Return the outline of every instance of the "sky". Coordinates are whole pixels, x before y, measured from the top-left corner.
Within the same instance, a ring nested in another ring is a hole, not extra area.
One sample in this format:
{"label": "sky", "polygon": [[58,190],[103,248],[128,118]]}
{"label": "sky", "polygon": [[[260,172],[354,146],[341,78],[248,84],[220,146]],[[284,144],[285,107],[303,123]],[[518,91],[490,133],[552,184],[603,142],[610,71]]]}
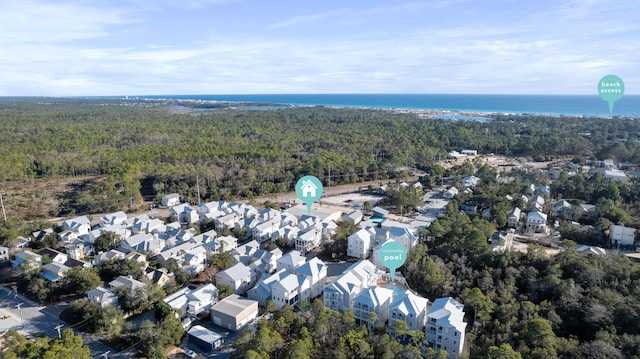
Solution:
{"label": "sky", "polygon": [[439,0],[328,0],[322,1],[258,0],[0,0],[0,96],[104,96],[190,94],[394,93],[499,94],[596,94],[598,80],[608,74],[618,75],[625,81],[625,94],[640,94],[640,2],[636,0]]}

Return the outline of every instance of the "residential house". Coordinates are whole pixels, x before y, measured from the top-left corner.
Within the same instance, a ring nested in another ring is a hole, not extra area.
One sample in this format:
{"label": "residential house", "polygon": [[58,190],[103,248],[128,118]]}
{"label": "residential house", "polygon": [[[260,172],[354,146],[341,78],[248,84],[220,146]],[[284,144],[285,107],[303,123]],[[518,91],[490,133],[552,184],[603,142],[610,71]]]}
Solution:
{"label": "residential house", "polygon": [[503,253],[511,249],[513,238],[513,229],[507,232],[503,231],[497,231],[492,235],[490,247],[491,247],[492,251],[497,252],[501,252]]}
{"label": "residential house", "polygon": [[545,203],[545,199],[541,196],[537,195],[532,198],[532,199],[529,203],[529,207],[531,211],[543,211]]}
{"label": "residential house", "polygon": [[129,228],[133,234],[152,234],[154,231],[159,230],[165,227],[165,225],[163,221],[159,219],[135,219],[133,223]]}
{"label": "residential house", "polygon": [[590,256],[597,256],[602,257],[607,256],[607,251],[603,248],[598,246],[581,245],[577,246],[576,246],[575,250],[576,254],[583,256],[589,257]]}
{"label": "residential house", "polygon": [[117,225],[125,223],[128,217],[123,211],[107,214],[101,217],[100,222],[100,227],[102,228],[107,227],[113,225]]}
{"label": "residential house", "polygon": [[221,201],[211,201],[213,202],[202,203],[198,205],[197,211],[201,219],[207,218],[206,217],[206,215],[213,212],[223,209],[226,203],[227,202]]}
{"label": "residential house", "polygon": [[169,274],[166,268],[156,269],[148,266],[145,270],[144,274],[148,281],[163,287],[173,282],[174,280],[174,273]]}
{"label": "residential house", "polygon": [[231,213],[225,215],[221,217],[214,218],[214,227],[216,231],[221,233],[235,228],[235,224],[240,221],[244,217],[240,217],[237,213]]}
{"label": "residential house", "polygon": [[168,305],[176,312],[180,314],[181,318],[188,317],[197,317],[210,312],[211,308],[218,300],[218,290],[213,284],[209,283],[192,290],[186,287],[166,297],[163,301]]}
{"label": "residential house", "polygon": [[361,260],[347,268],[344,272],[324,288],[323,293],[323,302],[325,306],[331,309],[343,311],[353,308],[353,298],[363,289],[377,284],[377,280],[381,277],[382,272],[376,269],[373,263],[367,260]]}
{"label": "residential house", "polygon": [[446,298],[439,298],[435,300],[427,313],[427,321],[425,329],[425,337],[428,342],[436,351],[443,350],[447,352],[450,358],[457,358],[463,350],[465,337],[466,322],[464,322],[464,306],[453,298],[448,297]]}
{"label": "residential house", "polygon": [[162,207],[171,207],[179,204],[180,202],[180,195],[176,193],[171,193],[173,194],[169,194],[162,197],[161,204]]}
{"label": "residential house", "polygon": [[82,241],[75,241],[73,242],[68,244],[64,246],[64,250],[68,257],[78,260],[84,259],[85,255],[85,243]]}
{"label": "residential house", "polygon": [[39,266],[42,261],[42,256],[33,252],[29,250],[24,250],[26,251],[16,253],[15,258],[12,262],[13,268],[19,268],[24,263],[30,263],[33,265],[37,265]]}
{"label": "residential house", "polygon": [[306,257],[299,252],[300,251],[293,250],[284,255],[277,260],[276,270],[279,271],[283,269],[288,270],[286,271],[292,272],[293,270],[306,262]]}
{"label": "residential house", "polygon": [[355,233],[349,236],[348,239],[347,256],[358,258],[365,259],[370,257],[370,251],[374,244],[373,238],[371,236],[370,232],[365,229],[360,229]]}
{"label": "residential house", "polygon": [[97,303],[103,308],[109,305],[114,306],[118,306],[118,297],[112,290],[99,286],[93,289],[92,289],[87,292],[87,297],[89,301]]}
{"label": "residential house", "polygon": [[60,280],[64,276],[67,271],[71,269],[71,268],[63,264],[56,262],[52,262],[45,265],[43,265],[40,274],[43,278],[51,282],[56,282]]}
{"label": "residential house", "polygon": [[295,241],[295,249],[300,252],[305,254],[309,252],[320,245],[322,237],[322,231],[317,229],[313,228],[303,233],[299,233]]}
{"label": "residential house", "polygon": [[262,249],[256,250],[250,258],[248,266],[252,269],[258,274],[265,273],[272,273],[276,271],[277,265],[277,260],[282,257],[282,252],[280,248],[276,248],[270,251]]}
{"label": "residential house", "polygon": [[620,225],[611,225],[609,229],[609,238],[611,243],[613,247],[630,247],[634,245],[636,228],[627,227]]}
{"label": "residential house", "polygon": [[278,282],[283,279],[291,273],[285,269],[280,269],[273,274],[268,274],[264,273],[253,288],[250,289],[247,293],[247,297],[258,302],[260,306],[264,307],[268,301],[272,300],[272,287],[274,283]]}
{"label": "residential house", "polygon": [[119,260],[124,258],[126,253],[116,250],[117,249],[113,249],[108,251],[99,253],[99,254],[94,257],[93,264],[97,266],[98,265],[103,261],[108,260]]}
{"label": "residential house", "polygon": [[207,258],[214,254],[224,253],[225,252],[229,252],[237,248],[237,238],[230,236],[225,236],[221,237],[218,237],[212,240],[213,241],[206,242],[203,246],[207,252]]}
{"label": "residential house", "polygon": [[66,220],[61,224],[62,230],[67,230],[79,234],[88,234],[91,229],[91,223],[89,219],[85,216],[81,216],[72,219]]}
{"label": "residential house", "polygon": [[253,240],[231,250],[230,252],[234,258],[237,262],[241,262],[247,266],[250,262],[251,258],[256,251],[260,249],[260,245],[257,241]]}
{"label": "residential house", "polygon": [[139,252],[144,251],[149,252],[153,254],[158,254],[164,247],[163,241],[151,234],[147,233],[139,233],[121,241],[117,246],[121,251],[126,252],[137,251]]}
{"label": "residential house", "polygon": [[572,207],[570,203],[568,201],[564,200],[559,200],[561,201],[557,201],[554,205],[554,211],[556,216],[568,216],[570,217],[572,213],[571,214]]}
{"label": "residential house", "polygon": [[280,218],[274,217],[263,222],[253,227],[252,232],[252,239],[257,241],[259,243],[263,243],[271,239],[273,234],[276,230],[280,228]]}
{"label": "residential house", "polygon": [[378,320],[385,323],[389,317],[389,305],[393,297],[393,290],[384,287],[372,286],[363,290],[354,297],[353,302],[353,312],[356,319],[361,323],[367,323],[369,314],[370,312],[374,312],[377,316]]}
{"label": "residential house", "polygon": [[443,198],[448,199],[453,199],[459,192],[459,190],[454,186],[451,187],[443,193]]}
{"label": "residential house", "polygon": [[223,284],[227,285],[233,289],[234,293],[240,294],[245,292],[249,289],[256,279],[256,275],[254,271],[243,263],[238,263],[233,266],[224,270],[218,272],[215,276],[217,285]]}
{"label": "residential house", "polygon": [[310,286],[310,298],[314,298],[320,296],[326,283],[327,273],[327,265],[322,261],[316,257],[315,257],[307,262],[300,265],[293,270],[293,272],[300,276],[307,278]]}
{"label": "residential house", "polygon": [[297,274],[289,273],[279,280],[272,283],[271,288],[271,299],[276,305],[280,309],[286,304],[294,306],[301,300],[309,300],[310,296],[310,285],[309,281],[306,277],[295,275]]}
{"label": "residential house", "polygon": [[114,291],[118,288],[122,287],[127,289],[132,292],[135,290],[145,288],[146,284],[140,281],[134,279],[130,276],[122,276],[122,275],[109,282],[109,289]]}
{"label": "residential house", "polygon": [[272,242],[276,242],[280,238],[287,240],[287,244],[291,246],[295,246],[295,241],[300,231],[297,226],[287,225],[282,227],[275,231],[272,235]]}
{"label": "residential house", "polygon": [[401,320],[407,323],[410,330],[421,330],[425,327],[427,310],[428,300],[408,290],[399,295],[395,295],[392,301],[389,305],[389,322],[390,326],[395,320]]}
{"label": "residential house", "polygon": [[135,252],[131,252],[127,253],[124,257],[124,260],[137,262],[140,263],[141,267],[144,271],[148,266],[147,258],[144,254],[137,252],[133,251]]}
{"label": "residential house", "polygon": [[62,242],[66,242],[68,243],[76,240],[80,237],[79,233],[68,230],[64,230],[59,233],[58,234],[58,241]]}
{"label": "residential house", "polygon": [[528,213],[527,218],[527,222],[526,227],[527,229],[536,233],[542,233],[546,232],[547,226],[547,215],[541,212],[537,211],[533,211]]}
{"label": "residential house", "polygon": [[187,204],[181,204],[173,206],[169,211],[171,217],[176,218],[179,223],[196,223],[199,219],[199,215],[196,210]]}
{"label": "residential house", "polygon": [[475,187],[479,183],[480,179],[479,177],[471,175],[472,176],[466,176],[462,178],[462,182],[465,187]]}
{"label": "residential house", "polygon": [[211,315],[213,323],[228,330],[237,331],[241,329],[256,318],[258,314],[258,301],[247,299],[234,294],[222,299],[211,308]]}
{"label": "residential house", "polygon": [[522,214],[521,210],[519,207],[515,207],[508,213],[507,218],[507,226],[511,228],[517,228],[521,218],[521,214]]}

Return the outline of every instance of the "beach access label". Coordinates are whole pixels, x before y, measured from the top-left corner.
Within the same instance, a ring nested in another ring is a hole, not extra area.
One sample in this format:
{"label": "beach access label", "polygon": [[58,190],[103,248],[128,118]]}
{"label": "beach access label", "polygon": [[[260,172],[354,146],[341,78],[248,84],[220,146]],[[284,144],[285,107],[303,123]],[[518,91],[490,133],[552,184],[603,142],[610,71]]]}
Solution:
{"label": "beach access label", "polygon": [[379,252],[379,258],[382,264],[390,270],[391,284],[394,284],[395,274],[396,270],[403,265],[406,259],[407,255],[405,248],[399,243],[394,241],[390,241],[383,245]]}
{"label": "beach access label", "polygon": [[308,214],[311,214],[312,204],[321,198],[323,190],[323,186],[319,179],[314,176],[303,176],[297,183],[295,187],[297,196],[301,201],[307,205]]}
{"label": "beach access label", "polygon": [[625,87],[624,88],[624,83],[621,78],[615,75],[606,75],[599,81],[598,86],[598,93],[600,97],[604,100],[608,102],[610,113],[612,116],[614,103],[620,99],[623,96]]}

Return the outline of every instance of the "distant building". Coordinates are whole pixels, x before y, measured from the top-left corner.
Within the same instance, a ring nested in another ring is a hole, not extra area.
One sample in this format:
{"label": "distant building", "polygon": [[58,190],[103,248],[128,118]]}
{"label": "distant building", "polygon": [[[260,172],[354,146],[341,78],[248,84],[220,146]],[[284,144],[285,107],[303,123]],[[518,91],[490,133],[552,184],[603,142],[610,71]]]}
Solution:
{"label": "distant building", "polygon": [[636,229],[619,225],[611,225],[609,231],[609,238],[613,247],[624,246],[632,246],[634,245]]}
{"label": "distant building", "polygon": [[437,351],[442,350],[447,351],[450,358],[457,358],[463,350],[465,337],[466,322],[464,322],[464,306],[453,298],[449,297],[445,298],[439,298],[435,300],[427,313],[427,321],[425,330],[426,334],[425,337],[430,345]]}
{"label": "distant building", "polygon": [[540,233],[546,231],[547,223],[547,215],[541,212],[537,211],[533,211],[528,213],[527,218],[527,229],[528,229],[534,232]]}
{"label": "distant building", "polygon": [[164,196],[161,201],[161,206],[166,207],[171,207],[176,205],[180,203],[180,195],[176,193],[172,193]]}

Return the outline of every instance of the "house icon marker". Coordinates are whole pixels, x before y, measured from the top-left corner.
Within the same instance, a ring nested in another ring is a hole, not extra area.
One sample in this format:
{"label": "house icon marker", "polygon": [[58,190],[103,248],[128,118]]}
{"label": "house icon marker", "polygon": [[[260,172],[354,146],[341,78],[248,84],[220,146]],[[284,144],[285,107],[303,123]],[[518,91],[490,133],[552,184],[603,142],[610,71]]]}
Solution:
{"label": "house icon marker", "polygon": [[318,188],[309,178],[308,180],[304,181],[302,185],[302,197],[316,197],[316,192]]}

